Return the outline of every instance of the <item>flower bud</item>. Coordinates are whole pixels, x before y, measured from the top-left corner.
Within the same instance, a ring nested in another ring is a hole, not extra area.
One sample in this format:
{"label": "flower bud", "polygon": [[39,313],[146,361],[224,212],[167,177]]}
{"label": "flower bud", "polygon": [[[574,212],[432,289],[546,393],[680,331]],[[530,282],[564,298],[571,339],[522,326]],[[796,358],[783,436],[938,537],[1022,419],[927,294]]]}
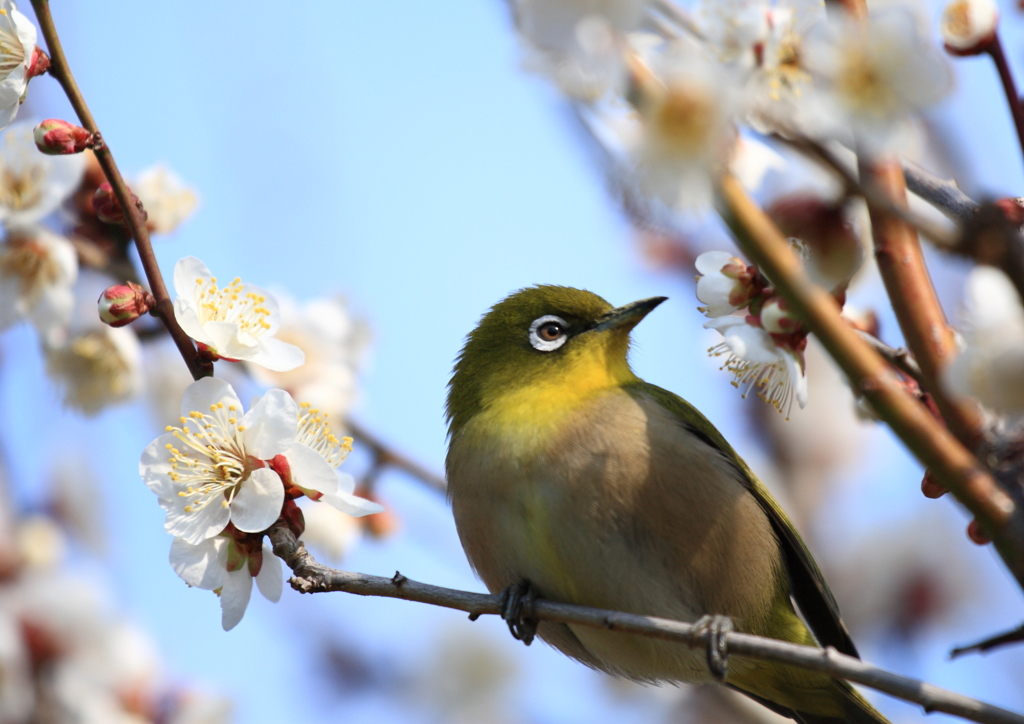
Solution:
{"label": "flower bud", "polygon": [[26,79],[29,80],[45,73],[49,70],[51,63],[50,58],[47,53],[37,46],[34,49],[29,63],[26,70]]}
{"label": "flower bud", "polygon": [[831,203],[809,194],[794,194],[775,201],[766,211],[785,236],[802,241],[807,271],[813,281],[838,295],[844,292],[850,280],[860,267],[864,254],[858,235],[853,226],[846,218],[841,204]]}
{"label": "flower bud", "polygon": [[958,56],[976,55],[987,51],[995,39],[999,17],[998,9],[993,0],[953,0],[945,8],[941,22],[941,33],[947,53]]}
{"label": "flower bud", "polygon": [[[102,221],[111,224],[126,225],[124,212],[115,195],[110,183],[104,182],[97,189],[93,197],[93,207],[97,217]],[[148,217],[136,195],[129,191],[133,203],[142,215],[143,221]]]}
{"label": "flower bud", "polygon": [[760,312],[760,322],[763,329],[770,334],[792,334],[800,330],[800,323],[789,311],[787,302],[780,297],[774,296],[766,301]]}
{"label": "flower bud", "polygon": [[128,324],[146,313],[155,306],[155,300],[152,294],[135,283],[128,282],[124,285],[115,285],[105,290],[98,299],[100,320],[112,327],[120,327]]}
{"label": "flower bud", "polygon": [[47,119],[38,124],[34,129],[33,133],[36,146],[43,153],[49,155],[63,155],[79,153],[90,147],[94,140],[93,134],[83,128],[59,119]]}

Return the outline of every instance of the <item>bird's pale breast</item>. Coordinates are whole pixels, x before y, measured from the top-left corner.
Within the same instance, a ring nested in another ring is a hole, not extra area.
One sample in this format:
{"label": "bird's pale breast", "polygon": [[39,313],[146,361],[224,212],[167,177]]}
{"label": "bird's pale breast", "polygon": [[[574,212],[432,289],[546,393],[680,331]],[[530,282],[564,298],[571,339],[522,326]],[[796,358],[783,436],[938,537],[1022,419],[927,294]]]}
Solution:
{"label": "bird's pale breast", "polygon": [[[692,621],[707,613],[728,614],[742,630],[758,630],[778,596],[784,575],[777,543],[769,522],[733,466],[652,399],[612,387],[538,430],[528,422],[511,419],[498,408],[481,411],[453,438],[447,462],[449,486],[457,528],[469,560],[493,593],[527,578],[543,597],[591,606]],[[677,645],[575,626],[570,633],[542,625],[539,634],[570,655],[607,670],[639,679],[700,680],[708,675],[701,655]]]}

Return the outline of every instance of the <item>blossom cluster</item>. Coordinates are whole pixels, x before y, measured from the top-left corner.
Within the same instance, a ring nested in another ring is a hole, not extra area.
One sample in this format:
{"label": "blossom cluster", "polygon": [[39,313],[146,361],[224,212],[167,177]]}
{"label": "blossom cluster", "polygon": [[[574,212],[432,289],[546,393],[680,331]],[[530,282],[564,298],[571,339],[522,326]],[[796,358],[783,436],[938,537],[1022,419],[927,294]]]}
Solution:
{"label": "blossom cluster", "polygon": [[269,390],[246,412],[231,386],[223,380],[207,377],[190,384],[182,400],[179,426],[170,426],[144,450],[139,464],[140,475],[166,512],[165,529],[174,536],[170,558],[172,567],[187,584],[219,593],[223,627],[228,631],[240,621],[249,602],[254,578],[263,596],[276,602],[282,591],[282,566],[263,539],[263,533],[280,518],[298,535],[305,529],[295,499],[303,496],[328,504],[349,515],[360,516],[383,512],[382,506],[353,494],[356,481],[336,470],[351,449],[351,438],[338,439],[331,433],[326,414],[308,404],[299,405],[283,390]]}

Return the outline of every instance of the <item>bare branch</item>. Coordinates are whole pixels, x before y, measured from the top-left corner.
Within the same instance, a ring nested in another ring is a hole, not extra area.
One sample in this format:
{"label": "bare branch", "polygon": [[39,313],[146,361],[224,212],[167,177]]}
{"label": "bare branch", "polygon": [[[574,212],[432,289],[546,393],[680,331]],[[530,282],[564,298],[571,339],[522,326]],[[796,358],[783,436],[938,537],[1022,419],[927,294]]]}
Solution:
{"label": "bare branch", "polygon": [[[199,358],[192,340],[178,324],[174,315],[173,306],[153,251],[145,219],[132,199],[132,195],[121,175],[108,145],[104,142],[94,148],[95,155],[123,211],[128,228],[135,241],[137,250],[151,290],[157,302],[151,313],[164,323],[195,380],[213,374],[212,364]],[[82,126],[99,139],[100,132],[72,74],[63,51],[49,7],[49,0],[31,0],[51,59],[50,74],[59,82],[77,115]]]}
{"label": "bare branch", "polygon": [[866,342],[887,361],[902,372],[920,384],[921,380],[921,369],[907,348],[892,348],[871,334],[857,329],[860,338]]}
{"label": "bare branch", "polygon": [[[920,705],[928,712],[940,711],[985,724],[1024,724],[1024,717],[1008,711],[938,687],[884,670],[829,648],[824,650],[731,631],[723,636],[729,654],[792,665],[863,685]],[[502,596],[468,592],[417,582],[397,573],[392,579],[332,569],[317,562],[288,528],[279,524],[268,531],[276,554],[296,573],[290,582],[294,589],[303,593],[336,592],[404,599],[468,612],[471,619],[490,614],[500,615]],[[710,633],[683,622],[567,604],[536,598],[531,609],[538,619],[616,631],[679,642],[693,648],[706,648]]]}
{"label": "bare branch", "polygon": [[1019,627],[1007,632],[990,637],[970,645],[953,649],[950,654],[950,658],[955,658],[961,655],[974,652],[983,653],[995,648],[1019,642],[1024,640],[1024,624]]}
{"label": "bare branch", "polygon": [[955,181],[941,179],[909,160],[901,159],[902,168],[908,190],[930,203],[952,219],[962,222],[970,220],[978,212],[979,204],[958,188]]}

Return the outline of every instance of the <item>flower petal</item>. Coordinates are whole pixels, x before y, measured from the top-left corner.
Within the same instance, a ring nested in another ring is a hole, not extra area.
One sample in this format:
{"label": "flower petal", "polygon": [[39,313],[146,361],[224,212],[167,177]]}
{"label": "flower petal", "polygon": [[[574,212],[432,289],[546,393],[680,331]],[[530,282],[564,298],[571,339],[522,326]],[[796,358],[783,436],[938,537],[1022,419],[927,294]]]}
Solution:
{"label": "flower petal", "polygon": [[263,562],[259,573],[256,577],[256,584],[263,596],[272,602],[278,602],[281,596],[283,588],[283,577],[281,560],[274,555],[271,547],[264,542],[263,547]]}
{"label": "flower petal", "polygon": [[699,274],[706,275],[721,272],[722,268],[733,260],[734,256],[728,252],[722,251],[709,251],[701,254],[695,259],[695,266]]}
{"label": "flower petal", "polygon": [[196,306],[195,291],[198,285],[197,280],[205,280],[211,278],[212,274],[205,264],[195,257],[188,256],[181,259],[176,263],[173,276],[173,281],[176,294],[193,308]]}
{"label": "flower petal", "polygon": [[268,468],[261,468],[253,471],[241,485],[230,505],[230,518],[235,527],[244,532],[260,532],[270,527],[280,516],[284,501],[284,488],[279,476]]}
{"label": "flower petal", "polygon": [[200,321],[195,307],[182,297],[177,297],[174,303],[174,312],[176,320],[188,336],[197,341],[210,346],[214,346],[213,342]]}
{"label": "flower petal", "polygon": [[272,337],[260,337],[258,341],[259,353],[250,359],[252,363],[260,365],[272,371],[282,372],[292,370],[305,363],[305,354],[300,348]]}
{"label": "flower petal", "polygon": [[336,494],[324,494],[320,499],[321,502],[325,502],[344,513],[355,517],[359,517],[372,514],[384,512],[385,508],[379,504],[348,493],[340,492]]}
{"label": "flower petal", "polygon": [[768,333],[759,327],[748,324],[732,325],[722,332],[725,344],[740,358],[756,364],[770,364],[779,360],[780,350]]}
{"label": "flower petal", "polygon": [[242,620],[251,596],[252,586],[252,577],[249,573],[247,567],[243,566],[239,571],[227,572],[225,581],[220,594],[220,600],[222,611],[222,627],[226,632],[232,629]]}
{"label": "flower petal", "polygon": [[139,466],[139,473],[147,487],[162,499],[174,500],[181,487],[170,479],[170,474],[172,470],[170,456],[167,445],[179,446],[180,442],[173,433],[165,433],[154,440],[145,448],[141,456]]}
{"label": "flower petal", "polygon": [[338,474],[322,455],[303,443],[295,443],[284,454],[288,461],[292,476],[292,481],[296,486],[326,494],[332,494],[338,491]]}
{"label": "flower petal", "polygon": [[242,404],[230,384],[222,379],[213,377],[204,377],[190,384],[186,389],[183,395],[180,411],[182,416],[187,418],[191,412],[196,411],[205,414],[209,413],[211,407],[221,403],[226,407],[235,406],[238,410],[242,409]]}
{"label": "flower petal", "polygon": [[219,501],[214,500],[196,511],[188,498],[177,496],[171,499],[160,498],[160,504],[167,512],[165,523],[165,530],[172,535],[183,538],[186,542],[196,545],[221,533],[230,519],[231,511]]}
{"label": "flower petal", "polygon": [[172,543],[169,559],[173,569],[188,585],[206,590],[213,590],[223,586],[227,572],[223,564],[219,559],[219,548],[227,544],[222,538],[214,538],[206,540],[197,545],[192,545],[180,538],[175,537]]}
{"label": "flower petal", "polygon": [[220,356],[238,360],[250,360],[260,352],[256,340],[244,332],[238,323],[226,321],[207,321],[203,326],[204,331],[212,340],[211,345]]}
{"label": "flower petal", "polygon": [[269,391],[259,399],[245,415],[241,423],[245,428],[242,434],[246,451],[256,458],[268,460],[290,448],[294,442],[298,431],[298,407],[290,395],[283,390],[275,389]]}

